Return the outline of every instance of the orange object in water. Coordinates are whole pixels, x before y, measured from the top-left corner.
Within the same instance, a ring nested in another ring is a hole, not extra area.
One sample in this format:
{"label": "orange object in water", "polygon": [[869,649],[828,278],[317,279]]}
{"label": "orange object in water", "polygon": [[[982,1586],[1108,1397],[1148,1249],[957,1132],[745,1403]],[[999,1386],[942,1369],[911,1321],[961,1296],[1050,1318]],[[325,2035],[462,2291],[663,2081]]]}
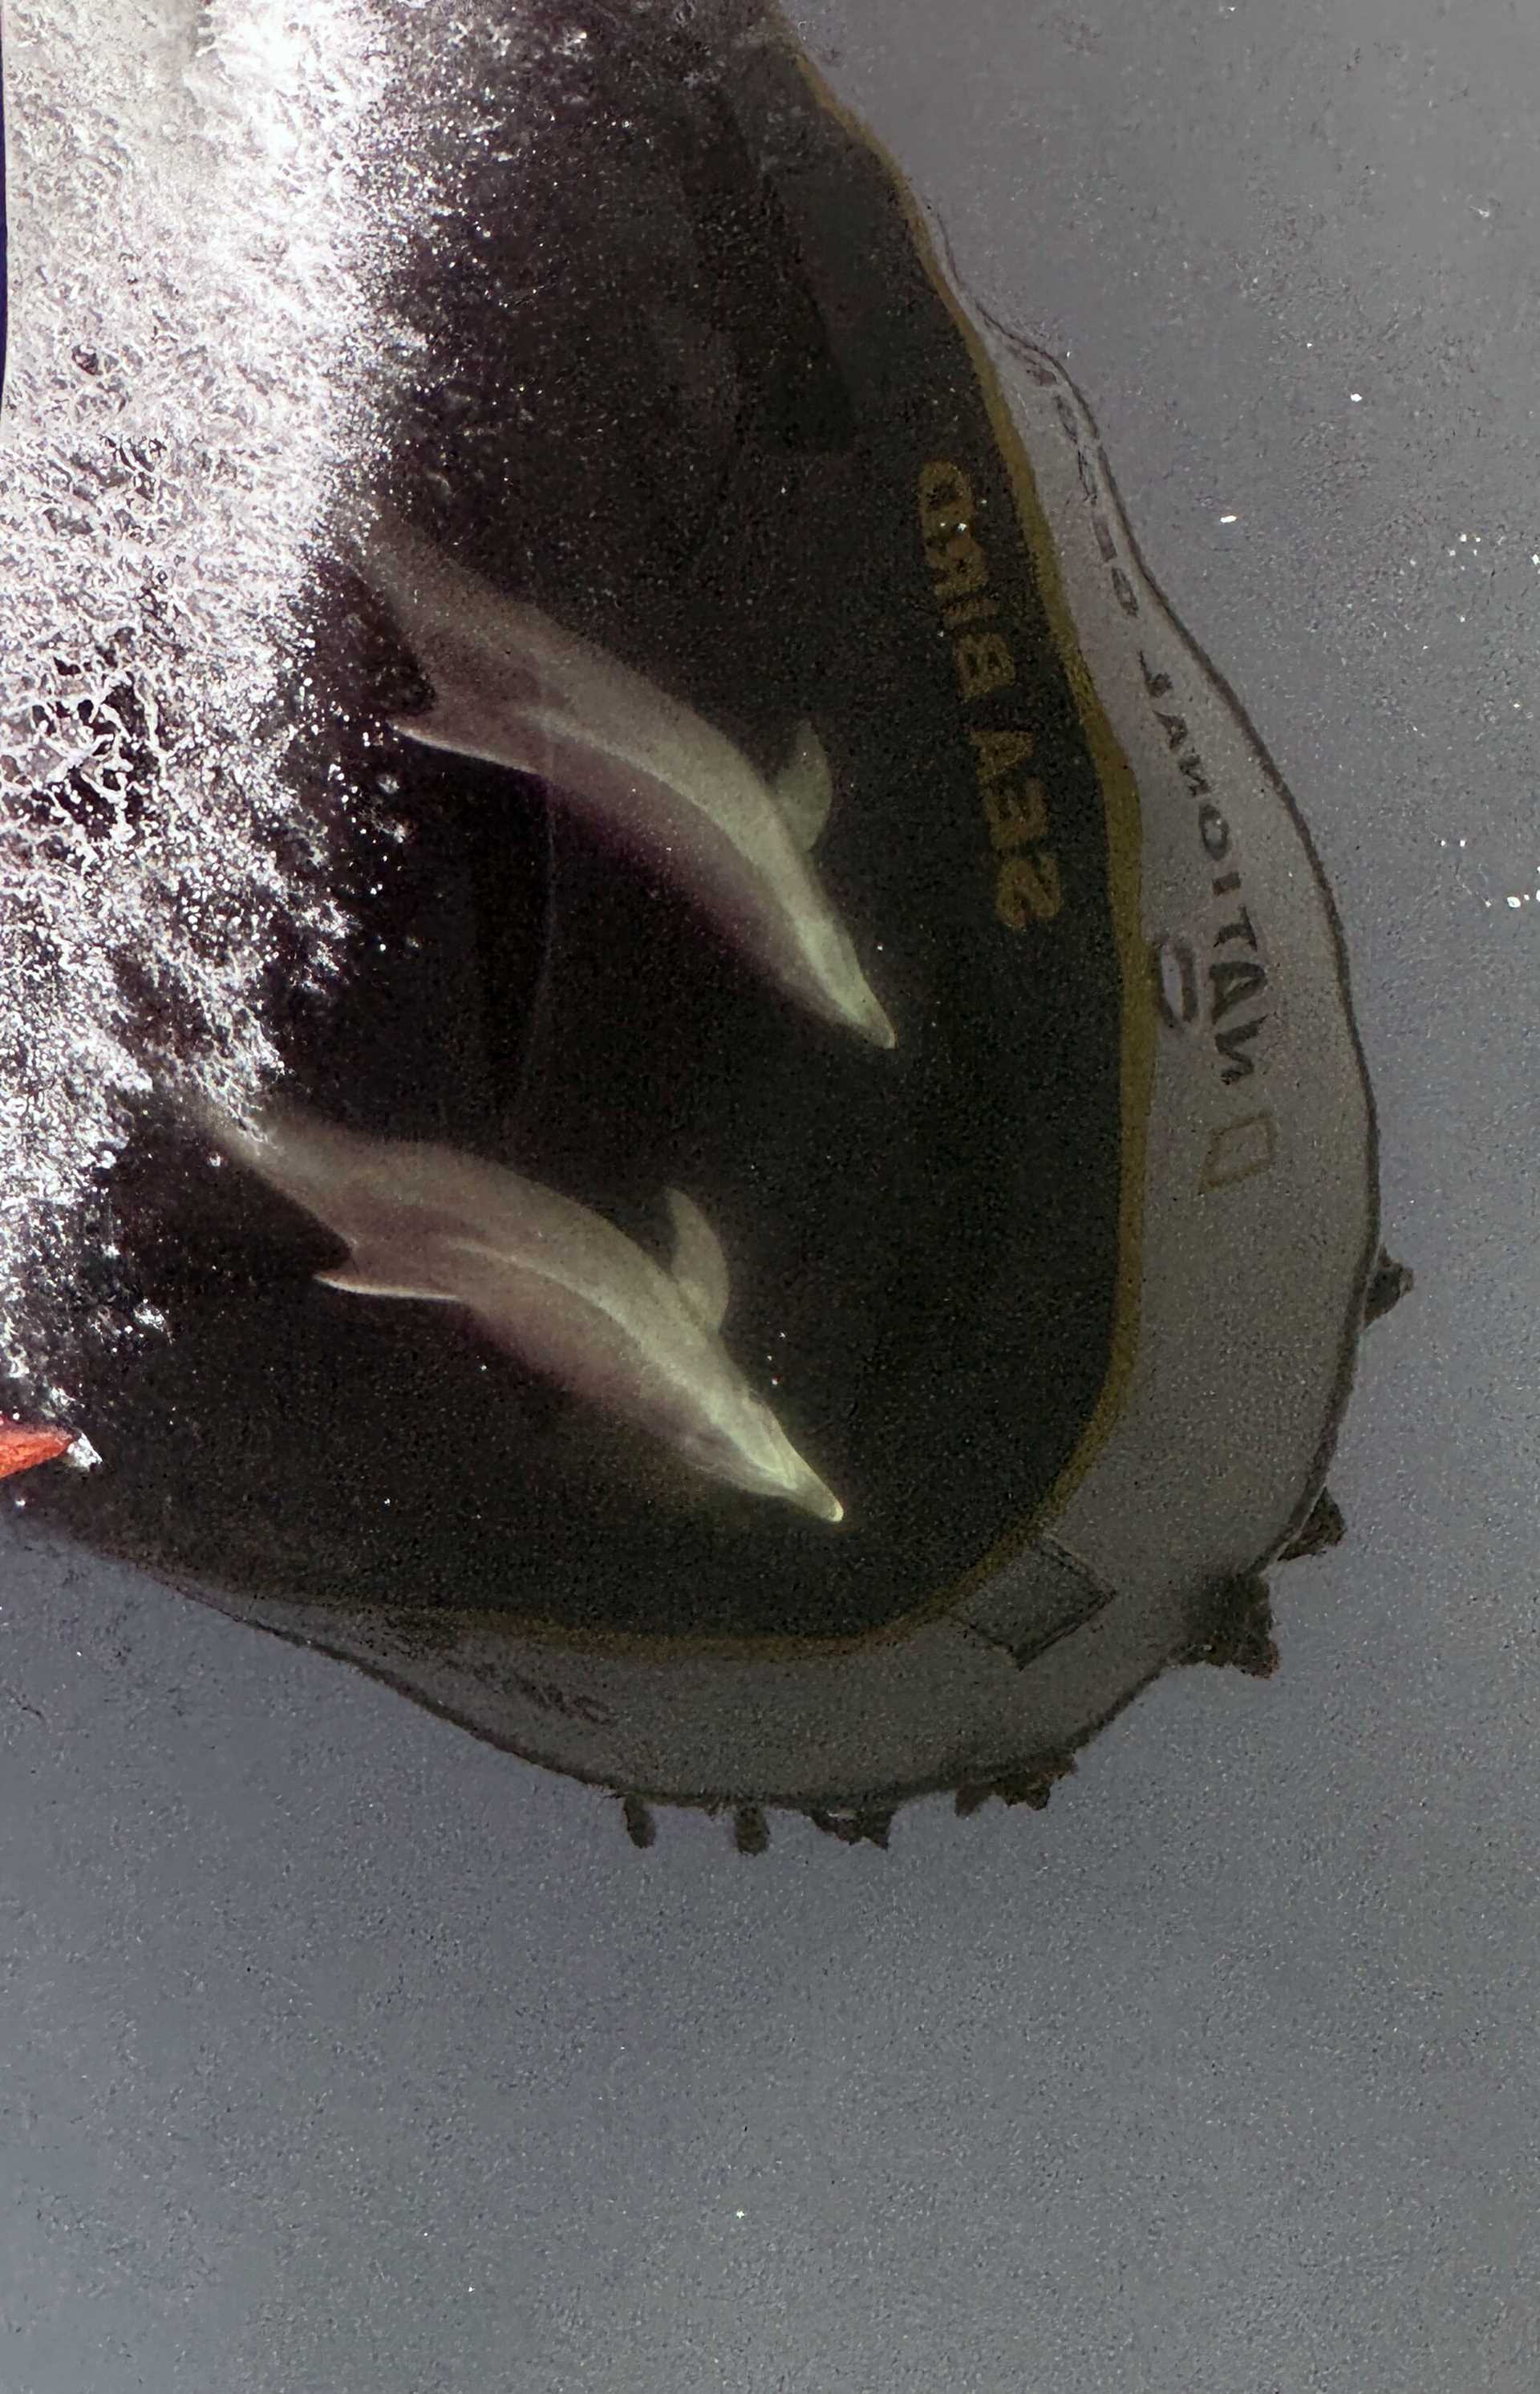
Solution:
{"label": "orange object in water", "polygon": [[7,1479],[60,1455],[73,1443],[72,1434],[57,1428],[33,1426],[0,1417],[0,1480]]}

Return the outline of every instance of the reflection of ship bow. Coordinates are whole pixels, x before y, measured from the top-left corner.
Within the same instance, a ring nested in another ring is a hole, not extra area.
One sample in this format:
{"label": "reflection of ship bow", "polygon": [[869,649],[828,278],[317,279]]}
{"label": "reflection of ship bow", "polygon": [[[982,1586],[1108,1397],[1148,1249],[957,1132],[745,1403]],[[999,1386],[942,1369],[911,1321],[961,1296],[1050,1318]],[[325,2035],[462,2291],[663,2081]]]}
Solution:
{"label": "reflection of ship bow", "polygon": [[[931,1789],[1036,1806],[1092,1732],[1174,1659],[1270,1665],[1265,1563],[1334,1542],[1341,1524],[1323,1488],[1361,1331],[1402,1284],[1376,1246],[1375,1132],[1334,910],[1302,822],[1234,699],[1175,622],[1141,566],[1084,403],[1057,362],[967,306],[903,178],[809,72],[790,40],[699,53],[664,7],[612,16],[583,48],[583,142],[615,169],[546,178],[559,277],[533,308],[486,309],[452,276],[423,299],[430,346],[446,293],[488,409],[461,438],[427,400],[400,440],[402,488],[438,489],[453,552],[721,727],[783,798],[787,727],[810,718],[833,781],[817,871],[900,1023],[895,1054],[831,1032],[666,890],[574,828],[531,833],[509,777],[414,741],[391,769],[409,839],[399,888],[354,985],[297,1059],[303,1098],[394,1141],[419,1130],[572,1195],[645,1243],[661,1188],[690,1186],[721,1221],[735,1271],[731,1348],[848,1502],[839,1530],[756,1499],[682,1493],[644,1451],[404,1304],[365,1309],[314,1289],[325,1245],[148,1125],[128,1242],[176,1341],[92,1363],[102,1472],[40,1471],[36,1512],[257,1625],[350,1661],[507,1750],[621,1795],[638,1845],[653,1801],[737,1809],[740,1846],[761,1846],[766,1805],[797,1808],[835,1835],[882,1840],[896,1804]],[[665,350],[634,336],[679,289],[715,369],[678,389]],[[522,290],[528,230],[506,208],[487,275]],[[386,703],[346,665],[349,721]],[[503,441],[494,394],[520,393],[518,436]],[[612,283],[632,294],[611,349]]]}
{"label": "reflection of ship bow", "polygon": [[[651,1841],[645,1798],[740,1809],[740,1845],[761,1843],[760,1805],[792,1805],[849,1841],[883,1836],[893,1806],[926,1790],[953,1789],[968,1810],[986,1794],[1040,1806],[1072,1750],[1171,1661],[1190,1654],[1248,1663],[1268,1652],[1258,1566],[1284,1549],[1331,1542],[1320,1493],[1373,1290],[1377,1233],[1375,1123],[1330,897],[1296,811],[1236,703],[1160,601],[1131,543],[1089,418],[1064,374],[1041,352],[991,338],[988,355],[1020,440],[1013,468],[1022,508],[1041,507],[1058,563],[1061,624],[1073,624],[1072,678],[1101,709],[1137,792],[1142,941],[1127,998],[1127,1038],[1145,1056],[1142,1202],[1128,1219],[1137,1263],[1128,1362],[1116,1397],[1047,1507],[961,1582],[946,1610],[846,1646],[666,1638],[551,1643],[519,1634],[506,1615],[439,1609],[335,1617],[320,1641],[528,1758],[625,1793],[633,1838]],[[315,1608],[262,1605],[269,1625],[316,1640]]]}

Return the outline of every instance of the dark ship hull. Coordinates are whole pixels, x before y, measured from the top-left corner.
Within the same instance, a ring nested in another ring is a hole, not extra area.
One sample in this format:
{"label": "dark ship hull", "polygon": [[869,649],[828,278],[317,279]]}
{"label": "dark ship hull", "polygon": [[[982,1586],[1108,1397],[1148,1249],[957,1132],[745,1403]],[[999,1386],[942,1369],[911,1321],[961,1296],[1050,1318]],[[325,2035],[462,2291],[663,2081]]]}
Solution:
{"label": "dark ship hull", "polygon": [[[1078,1745],[1174,1659],[1268,1655],[1259,1571],[1318,1521],[1379,1255],[1375,1119],[1334,906],[1301,818],[1231,692],[1175,621],[1142,565],[1085,403],[1057,363],[967,303],[913,195],[786,41],[758,35],[685,52],[594,11],[585,140],[671,161],[641,266],[613,201],[546,188],[548,222],[512,228],[476,270],[506,284],[532,244],[564,266],[527,313],[493,310],[480,283],[404,297],[431,355],[474,350],[484,414],[429,382],[401,414],[392,490],[469,564],[671,686],[768,770],[806,713],[829,749],[837,793],[820,862],[901,1036],[889,1059],[767,997],[738,956],[507,775],[427,751],[391,752],[391,805],[415,835],[341,1003],[287,1022],[289,1074],[308,1103],[374,1135],[447,1139],[573,1193],[646,1243],[663,1186],[685,1187],[717,1224],[735,1280],[728,1329],[846,1505],[838,1529],[705,1483],[423,1309],[364,1309],[312,1282],[335,1253],[322,1230],[224,1172],[173,1107],[151,1115],[120,1181],[125,1248],[171,1333],[162,1349],[91,1358],[84,1420],[101,1467],[36,1473],[33,1513],[252,1624],[351,1662],[509,1752],[628,1796],[639,1842],[645,1802],[796,1808],[851,1835],[928,1789],[1040,1797]],[[363,596],[328,666],[348,697],[356,782],[378,766],[380,717],[413,670]]]}

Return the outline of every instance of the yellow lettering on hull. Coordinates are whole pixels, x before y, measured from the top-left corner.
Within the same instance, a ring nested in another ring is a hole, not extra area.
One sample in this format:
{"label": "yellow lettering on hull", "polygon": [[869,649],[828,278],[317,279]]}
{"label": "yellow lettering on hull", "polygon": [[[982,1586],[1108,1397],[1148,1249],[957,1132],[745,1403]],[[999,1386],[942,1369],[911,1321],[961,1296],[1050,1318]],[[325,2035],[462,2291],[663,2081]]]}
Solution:
{"label": "yellow lettering on hull", "polygon": [[[965,711],[1017,683],[1017,661],[1009,638],[1004,630],[971,628],[997,615],[998,602],[989,595],[988,553],[975,532],[976,500],[967,476],[949,460],[930,460],[920,470],[917,493],[920,532],[944,631],[950,635],[958,687]],[[1063,907],[1062,877],[1052,837],[1047,792],[1042,780],[1018,771],[1033,757],[1033,736],[1024,726],[968,726],[981,814],[995,862],[994,912],[1000,923],[1014,933],[1053,919]]]}

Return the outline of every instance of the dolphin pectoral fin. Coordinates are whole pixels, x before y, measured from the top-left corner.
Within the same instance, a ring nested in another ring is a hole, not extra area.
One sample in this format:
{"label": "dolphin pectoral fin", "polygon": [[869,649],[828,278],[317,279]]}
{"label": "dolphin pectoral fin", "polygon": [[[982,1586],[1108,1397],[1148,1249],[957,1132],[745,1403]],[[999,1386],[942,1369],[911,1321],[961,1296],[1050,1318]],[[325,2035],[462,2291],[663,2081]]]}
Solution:
{"label": "dolphin pectoral fin", "polygon": [[510,690],[501,678],[494,692],[495,709],[480,697],[443,688],[437,690],[431,706],[421,716],[389,717],[390,729],[419,744],[494,763],[544,778],[549,774],[552,748],[545,717],[520,703],[538,694],[534,676],[516,677],[522,687]]}
{"label": "dolphin pectoral fin", "polygon": [[823,746],[811,721],[806,719],[798,728],[791,756],[772,781],[771,787],[788,829],[801,849],[811,850],[824,829],[832,804],[833,787],[831,771]]}
{"label": "dolphin pectoral fin", "polygon": [[454,1293],[439,1288],[409,1283],[403,1277],[396,1277],[378,1266],[371,1267],[355,1259],[312,1275],[318,1284],[363,1296],[456,1303]]}
{"label": "dolphin pectoral fin", "polygon": [[665,1201],[675,1230],[676,1243],[671,1268],[672,1275],[695,1315],[710,1329],[717,1330],[726,1313],[730,1292],[730,1274],[720,1243],[701,1210],[682,1192],[671,1188],[665,1191]]}
{"label": "dolphin pectoral fin", "polygon": [[491,758],[489,729],[477,709],[470,704],[455,702],[440,693],[428,712],[415,717],[390,717],[389,729],[419,744],[469,756]]}

